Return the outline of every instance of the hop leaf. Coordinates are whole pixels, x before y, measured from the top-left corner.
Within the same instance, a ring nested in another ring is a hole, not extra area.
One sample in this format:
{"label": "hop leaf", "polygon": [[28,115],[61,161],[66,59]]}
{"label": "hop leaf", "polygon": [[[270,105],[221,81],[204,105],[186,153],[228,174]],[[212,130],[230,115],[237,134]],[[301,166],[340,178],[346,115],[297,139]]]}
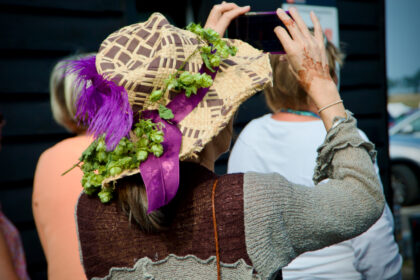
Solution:
{"label": "hop leaf", "polygon": [[174,118],[174,116],[171,109],[168,108],[162,105],[160,105],[158,110],[159,114],[159,115],[162,119],[169,120]]}
{"label": "hop leaf", "polygon": [[155,102],[161,99],[164,93],[162,90],[155,90],[151,93],[150,98],[150,100],[153,102]]}
{"label": "hop leaf", "polygon": [[213,69],[211,64],[209,60],[208,54],[202,53],[201,52],[201,56],[203,60],[203,61],[208,69],[212,72],[215,72],[215,70]]}

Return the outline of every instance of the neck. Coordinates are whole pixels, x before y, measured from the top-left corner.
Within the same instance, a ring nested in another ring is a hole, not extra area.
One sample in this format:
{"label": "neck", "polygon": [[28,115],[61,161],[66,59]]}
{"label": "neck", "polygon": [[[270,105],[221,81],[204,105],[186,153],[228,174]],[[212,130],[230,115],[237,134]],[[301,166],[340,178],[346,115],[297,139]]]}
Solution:
{"label": "neck", "polygon": [[276,120],[280,121],[295,122],[301,122],[316,121],[320,119],[318,116],[317,112],[317,108],[315,104],[314,103],[310,101],[308,105],[302,108],[299,109],[301,110],[293,109],[288,111],[282,110],[278,110],[277,112],[273,113],[271,117]]}

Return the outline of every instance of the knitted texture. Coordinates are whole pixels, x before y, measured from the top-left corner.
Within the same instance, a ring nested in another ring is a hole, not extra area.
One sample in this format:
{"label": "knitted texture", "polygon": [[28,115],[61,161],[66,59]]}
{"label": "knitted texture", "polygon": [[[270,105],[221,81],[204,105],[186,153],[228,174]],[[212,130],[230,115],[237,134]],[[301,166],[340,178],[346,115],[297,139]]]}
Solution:
{"label": "knitted texture", "polygon": [[[85,194],[80,197],[76,211],[79,237],[83,265],[88,278],[107,276],[111,267],[133,267],[137,260],[147,257],[155,262],[163,260],[171,254],[178,256],[195,255],[198,259],[205,260],[215,255],[214,235],[212,217],[211,198],[212,186],[217,176],[208,170],[196,164],[184,163],[181,166],[181,190],[175,199],[175,203],[180,202],[176,208],[176,214],[168,231],[151,234],[144,233],[135,225],[130,225],[128,219],[120,209],[119,205],[115,201],[105,205],[98,200],[90,198]],[[242,190],[243,180],[243,174],[219,176],[215,199],[216,218],[218,227],[219,242],[221,261],[227,264],[232,264],[242,259],[247,265],[253,266],[246,252],[243,210],[243,194]],[[190,267],[186,265],[183,270],[187,271]]]}
{"label": "knitted texture", "polygon": [[328,182],[320,184],[312,188],[291,183],[279,174],[268,174],[248,173],[244,174],[244,207],[245,231],[247,250],[255,269],[263,279],[272,279],[278,270],[290,263],[293,259],[304,252],[316,250],[354,237],[366,231],[381,215],[384,207],[384,200],[380,185],[372,163],[372,158],[375,154],[373,144],[364,141],[359,136],[354,118],[349,114],[347,120],[328,132],[325,142],[318,150],[318,164],[315,171],[316,178],[329,178]]}
{"label": "knitted texture", "polygon": [[[138,260],[133,268],[112,268],[109,274],[104,278],[93,278],[93,280],[107,279],[120,280],[144,279],[163,280],[167,280],[169,274],[171,279],[185,280],[190,279],[210,280],[217,279],[216,258],[213,256],[205,260],[202,260],[193,255],[188,255],[183,257],[179,257],[171,254],[166,258],[160,261],[154,262],[150,259],[146,257]],[[258,275],[254,275],[252,266],[247,265],[242,259],[232,264],[221,263],[221,268],[223,279],[236,280],[256,280],[261,279]]]}

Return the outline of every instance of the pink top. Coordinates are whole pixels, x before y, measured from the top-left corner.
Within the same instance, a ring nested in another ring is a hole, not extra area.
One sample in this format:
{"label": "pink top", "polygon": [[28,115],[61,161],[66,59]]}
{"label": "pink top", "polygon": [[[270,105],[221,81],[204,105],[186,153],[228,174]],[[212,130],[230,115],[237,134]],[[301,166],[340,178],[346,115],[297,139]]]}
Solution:
{"label": "pink top", "polygon": [[23,248],[18,230],[15,227],[6,217],[1,210],[1,204],[0,206],[0,230],[4,238],[10,254],[16,274],[22,280],[30,279],[27,273],[26,268],[25,257]]}
{"label": "pink top", "polygon": [[92,140],[87,136],[76,136],[62,141],[45,151],[39,159],[35,173],[33,195],[32,200],[33,212],[38,232],[48,265],[48,279],[72,280],[77,279],[86,279],[79,257],[78,242],[74,214],[75,208],[79,195],[82,190],[81,181],[83,172],[77,167],[62,177],[62,173],[74,165],[84,150],[88,147]]}

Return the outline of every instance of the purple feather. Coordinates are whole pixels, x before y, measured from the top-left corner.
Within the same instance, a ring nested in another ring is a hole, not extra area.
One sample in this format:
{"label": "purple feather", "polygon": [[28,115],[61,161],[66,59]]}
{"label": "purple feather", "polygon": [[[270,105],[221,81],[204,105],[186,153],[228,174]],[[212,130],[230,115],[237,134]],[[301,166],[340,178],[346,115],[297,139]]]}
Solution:
{"label": "purple feather", "polygon": [[105,133],[105,140],[108,150],[113,150],[119,142],[122,137],[127,136],[132,126],[133,114],[131,107],[128,101],[128,95],[124,87],[116,85],[114,82],[107,80],[97,72],[95,62],[96,57],[93,56],[71,61],[67,64],[68,68],[65,75],[77,73],[76,84],[77,88],[82,88],[76,99],[76,104],[77,108],[76,117],[84,124],[88,126],[88,132],[94,135],[96,138]]}

